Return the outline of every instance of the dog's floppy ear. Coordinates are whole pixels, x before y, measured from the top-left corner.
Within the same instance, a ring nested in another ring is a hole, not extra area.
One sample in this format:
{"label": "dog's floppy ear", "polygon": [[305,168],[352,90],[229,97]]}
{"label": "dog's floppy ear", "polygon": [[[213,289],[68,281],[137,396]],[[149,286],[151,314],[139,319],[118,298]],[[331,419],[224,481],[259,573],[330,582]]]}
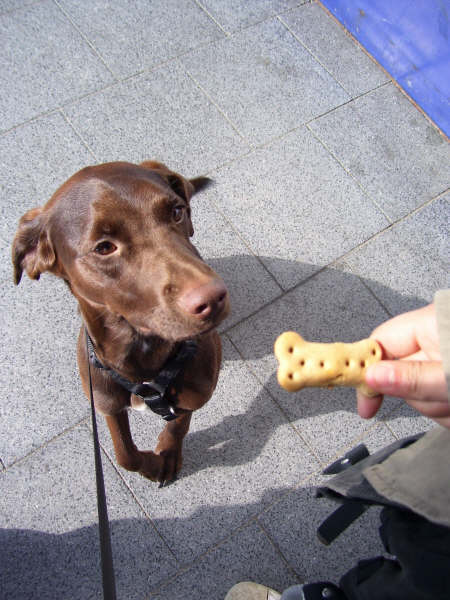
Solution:
{"label": "dog's floppy ear", "polygon": [[48,235],[47,226],[47,220],[43,208],[39,207],[29,211],[22,216],[19,222],[19,226],[13,241],[12,250],[12,259],[14,267],[14,279],[16,286],[20,282],[22,275],[24,269],[31,279],[38,279],[42,273],[48,270],[54,265],[56,258],[55,253]]}
{"label": "dog's floppy ear", "polygon": [[205,176],[201,176],[189,180],[192,185],[193,185],[194,189],[194,193],[195,193],[212,185],[213,181],[213,180]]}
{"label": "dog's floppy ear", "polygon": [[195,178],[189,180],[177,173],[167,168],[164,164],[157,161],[144,161],[140,166],[147,168],[158,173],[170,186],[174,192],[187,201],[197,192],[205,188],[212,183],[212,180],[203,176]]}
{"label": "dog's floppy ear", "polygon": [[159,174],[168,184],[174,192],[188,202],[189,232],[189,236],[192,237],[194,233],[193,225],[192,225],[190,208],[189,203],[191,198],[195,193],[208,186],[213,181],[206,177],[198,177],[189,180],[167,168],[164,164],[157,161],[144,161],[140,166],[151,170]]}

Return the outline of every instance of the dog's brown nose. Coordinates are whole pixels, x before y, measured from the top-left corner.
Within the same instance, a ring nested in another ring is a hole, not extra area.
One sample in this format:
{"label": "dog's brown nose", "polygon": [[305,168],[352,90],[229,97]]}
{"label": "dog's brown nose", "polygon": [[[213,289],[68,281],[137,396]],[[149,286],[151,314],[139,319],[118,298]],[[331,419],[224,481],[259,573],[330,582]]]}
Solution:
{"label": "dog's brown nose", "polygon": [[226,303],[227,297],[227,290],[222,280],[218,279],[213,279],[207,283],[197,287],[188,290],[180,296],[178,303],[182,310],[192,316],[196,317],[201,320],[205,320],[214,316],[222,311]]}

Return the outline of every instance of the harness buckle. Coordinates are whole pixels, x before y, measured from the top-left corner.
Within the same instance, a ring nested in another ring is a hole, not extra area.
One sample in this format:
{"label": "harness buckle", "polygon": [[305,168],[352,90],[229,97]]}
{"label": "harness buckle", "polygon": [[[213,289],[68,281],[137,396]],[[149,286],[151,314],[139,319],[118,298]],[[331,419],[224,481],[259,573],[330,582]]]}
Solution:
{"label": "harness buckle", "polygon": [[117,383],[123,388],[129,392],[141,398],[150,409],[167,421],[177,418],[176,409],[177,399],[177,395],[179,391],[179,382],[177,383],[178,378],[182,374],[184,367],[184,363],[194,355],[199,344],[194,340],[188,340],[182,343],[174,357],[168,359],[162,369],[153,381],[145,381],[142,383],[137,383],[131,382],[123,377],[113,369],[105,366],[98,360],[93,343],[86,330],[89,359],[93,366],[104,371]]}
{"label": "harness buckle", "polygon": [[165,395],[165,388],[156,382],[154,381],[143,381],[139,386],[139,390],[137,394],[140,397],[144,400],[150,397],[154,397],[161,398]]}
{"label": "harness buckle", "polygon": [[167,421],[171,421],[177,417],[173,404],[169,402],[166,396],[167,388],[164,386],[154,381],[144,381],[139,386],[139,390],[135,394],[140,397],[151,410]]}

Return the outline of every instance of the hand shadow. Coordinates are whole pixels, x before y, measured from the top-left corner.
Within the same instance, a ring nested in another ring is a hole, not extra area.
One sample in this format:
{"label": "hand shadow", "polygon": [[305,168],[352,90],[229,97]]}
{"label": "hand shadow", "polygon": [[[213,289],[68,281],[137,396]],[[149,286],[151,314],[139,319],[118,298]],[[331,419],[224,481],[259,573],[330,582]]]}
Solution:
{"label": "hand shadow", "polygon": [[[224,277],[230,292],[232,304],[231,326],[225,322],[223,329],[224,351],[223,368],[218,388],[210,401],[202,410],[210,413],[209,424],[201,429],[192,428],[185,441],[185,461],[181,477],[209,466],[228,466],[250,462],[258,456],[271,436],[288,422],[292,423],[306,442],[315,449],[323,462],[330,461],[337,451],[373,425],[373,421],[360,419],[356,412],[355,391],[349,388],[310,388],[294,394],[288,393],[281,389],[276,380],[277,363],[273,355],[273,345],[276,338],[283,331],[294,330],[310,341],[354,341],[367,337],[376,326],[391,316],[376,297],[389,298],[389,304],[412,309],[426,304],[426,300],[419,297],[405,297],[368,280],[363,280],[344,269],[326,268],[311,278],[312,266],[275,258],[263,257],[264,269],[269,266],[272,273],[290,268],[301,282],[305,276],[307,282],[298,285],[288,292],[277,289],[273,299],[264,305],[264,299],[258,300],[265,292],[253,275],[262,269],[260,260],[251,255],[239,255],[209,261],[212,267]],[[387,397],[376,418],[385,418],[402,404],[401,400]],[[260,385],[249,389],[247,383],[249,376],[246,366],[258,378]],[[254,301],[249,307],[247,298],[254,297]]]}

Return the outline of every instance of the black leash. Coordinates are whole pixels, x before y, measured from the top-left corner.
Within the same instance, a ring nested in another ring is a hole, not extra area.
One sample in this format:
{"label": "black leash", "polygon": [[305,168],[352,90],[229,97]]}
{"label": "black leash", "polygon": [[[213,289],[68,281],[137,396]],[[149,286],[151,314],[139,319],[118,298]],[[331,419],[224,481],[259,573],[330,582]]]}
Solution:
{"label": "black leash", "polygon": [[96,420],[91,373],[91,363],[97,368],[106,371],[111,378],[131,393],[140,396],[151,410],[167,421],[177,418],[176,405],[178,397],[179,388],[181,384],[180,380],[186,361],[193,357],[197,350],[198,345],[196,341],[190,340],[181,343],[176,354],[168,360],[155,379],[151,382],[133,383],[129,381],[112,369],[103,365],[99,360],[96,355],[93,343],[86,329],[85,330],[91,410],[94,448],[98,511],[103,590],[104,600],[116,600],[116,591],[110,532],[99,440]]}
{"label": "black leash", "polygon": [[88,361],[89,388],[90,394],[91,411],[94,445],[95,466],[96,478],[100,547],[103,589],[103,594],[104,600],[116,600],[116,592],[111,540],[104,481],[100,448],[95,411],[89,356],[88,334],[86,330],[86,341]]}

